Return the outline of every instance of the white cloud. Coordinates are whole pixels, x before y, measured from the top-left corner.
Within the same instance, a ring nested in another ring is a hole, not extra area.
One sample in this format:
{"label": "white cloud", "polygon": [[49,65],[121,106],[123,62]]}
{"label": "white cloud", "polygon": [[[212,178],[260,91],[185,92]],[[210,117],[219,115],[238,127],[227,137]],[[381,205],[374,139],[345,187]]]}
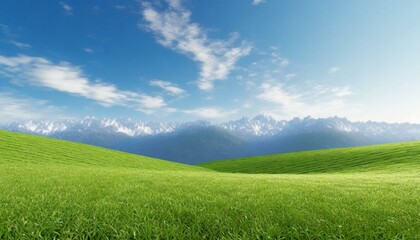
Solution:
{"label": "white cloud", "polygon": [[93,82],[87,78],[79,67],[64,62],[55,64],[44,58],[33,57],[22,55],[15,57],[7,57],[0,55],[0,73],[22,84],[30,84],[48,88],[93,100],[104,106],[123,106],[136,109],[139,108],[153,109],[162,107],[166,105],[163,98],[130,91],[125,91],[118,89],[115,85],[101,82]]}
{"label": "white cloud", "polygon": [[242,106],[242,108],[247,109],[251,108],[253,105],[252,106],[251,102],[245,102]]}
{"label": "white cloud", "polygon": [[0,115],[0,123],[3,124],[12,122],[17,121],[28,120],[32,120],[44,118],[52,118],[57,115],[61,114],[61,109],[57,107],[50,105],[47,101],[31,98],[27,98],[14,96],[14,94],[10,92],[0,92],[0,104],[1,108]]}
{"label": "white cloud", "polygon": [[185,90],[170,82],[158,80],[152,80],[154,81],[150,81],[150,85],[153,86],[161,88],[167,92],[171,95],[176,95],[178,96],[183,95],[186,93]]}
{"label": "white cloud", "polygon": [[42,58],[31,57],[23,55],[20,55],[16,57],[8,57],[0,55],[0,65],[5,65],[3,66],[9,67],[9,70],[13,70],[16,67],[20,65],[23,65],[31,63],[31,62],[48,63],[48,61]]}
{"label": "white cloud", "polygon": [[0,33],[5,37],[2,39],[0,39],[0,41],[2,41],[13,45],[17,47],[22,49],[29,48],[32,46],[30,45],[16,40],[14,39],[18,38],[18,35],[14,34],[10,29],[8,25],[0,24]]}
{"label": "white cloud", "polygon": [[[286,75],[285,70],[291,63],[291,61],[285,57],[281,56],[279,49],[276,47],[271,47],[269,52],[265,51],[258,51],[255,60],[247,67],[237,67],[241,75],[239,76],[246,76],[255,80],[260,81],[278,79],[282,78],[286,80],[290,80],[297,75],[293,73]],[[243,79],[239,79],[236,77],[239,81]]]}
{"label": "white cloud", "polygon": [[297,74],[293,73],[289,74],[288,73],[285,77],[285,79],[286,81],[290,81],[291,80],[297,76]]}
{"label": "white cloud", "polygon": [[263,83],[261,86],[261,93],[256,97],[259,99],[263,100],[267,102],[274,103],[280,105],[287,111],[288,111],[295,109],[300,108],[304,105],[301,101],[301,95],[295,94],[289,93],[291,92],[286,91],[282,85],[276,85],[269,83]]}
{"label": "white cloud", "polygon": [[168,108],[170,107],[162,109],[164,110],[164,112],[170,113],[174,113],[178,111],[176,108]]}
{"label": "white cloud", "polygon": [[319,97],[323,95],[326,95],[338,97],[344,97],[348,96],[353,95],[352,91],[351,91],[349,86],[339,87],[333,87],[325,85],[317,85],[312,88],[312,91],[307,92],[307,94],[310,94],[314,96]]}
{"label": "white cloud", "polygon": [[164,46],[187,56],[195,61],[200,63],[200,77],[197,84],[200,89],[205,90],[212,90],[215,80],[221,80],[225,79],[235,66],[236,63],[240,58],[249,54],[251,50],[251,46],[244,42],[238,46],[234,47],[232,45],[238,35],[234,33],[230,40],[217,40],[209,39],[205,30],[198,24],[190,21],[191,12],[182,6],[179,0],[167,0],[168,6],[167,10],[163,11],[159,11],[154,8],[151,3],[144,3],[143,17],[147,23],[145,28],[154,33],[159,43]]}
{"label": "white cloud", "polygon": [[88,53],[93,53],[94,51],[90,48],[84,48],[83,50]]}
{"label": "white cloud", "polygon": [[257,96],[257,99],[261,100],[265,103],[262,112],[276,117],[277,118],[283,118],[302,117],[310,115],[314,117],[328,117],[337,114],[337,111],[343,109],[345,106],[345,97],[352,94],[349,87],[331,87],[318,85],[307,91],[296,92],[295,88],[291,87],[287,88],[280,84],[271,82],[264,82],[260,87],[260,92]]}
{"label": "white cloud", "polygon": [[118,4],[113,7],[118,10],[123,10],[127,9],[127,7],[123,5],[118,5]]}
{"label": "white cloud", "polygon": [[188,110],[183,110],[184,113],[195,115],[202,118],[213,119],[222,119],[227,117],[237,112],[237,110],[226,111],[226,110],[216,107],[201,107],[203,108],[199,108]]}
{"label": "white cloud", "polygon": [[346,86],[348,87],[339,88],[335,87],[337,88],[332,88],[331,90],[335,95],[337,97],[342,97],[349,96],[353,94],[350,89],[350,87]]}
{"label": "white cloud", "polygon": [[10,40],[9,43],[12,44],[17,47],[23,49],[32,47],[31,46],[31,45],[24,43],[14,40]]}
{"label": "white cloud", "polygon": [[335,67],[332,67],[327,71],[331,74],[333,74],[339,71],[339,67],[333,66]]}
{"label": "white cloud", "polygon": [[64,10],[66,14],[71,15],[73,14],[73,7],[62,1],[60,3],[61,6]]}
{"label": "white cloud", "polygon": [[161,97],[157,97],[145,95],[140,95],[138,96],[139,100],[138,101],[145,107],[149,109],[160,108],[165,106],[166,104],[162,98]]}
{"label": "white cloud", "polygon": [[252,3],[254,5],[258,5],[265,2],[265,0],[253,0]]}
{"label": "white cloud", "polygon": [[281,68],[287,67],[290,63],[289,59],[279,56],[278,49],[273,49],[271,55],[271,62],[277,66]]}

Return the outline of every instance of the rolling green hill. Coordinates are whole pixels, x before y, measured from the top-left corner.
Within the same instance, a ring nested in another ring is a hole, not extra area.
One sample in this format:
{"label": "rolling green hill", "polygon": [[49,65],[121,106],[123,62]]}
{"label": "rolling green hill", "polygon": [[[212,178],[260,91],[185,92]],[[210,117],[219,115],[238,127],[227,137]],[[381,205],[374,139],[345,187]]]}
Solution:
{"label": "rolling green hill", "polygon": [[222,172],[249,173],[262,173],[279,174],[290,173],[294,174],[313,173],[326,173],[367,172],[378,171],[391,172],[420,171],[420,142],[408,142],[402,143],[387,144],[372,146],[309,151],[253,157],[209,162],[201,164],[200,166],[216,170]]}
{"label": "rolling green hill", "polygon": [[77,166],[103,167],[110,169],[125,168],[130,168],[146,170],[178,170],[201,171],[206,170],[203,168],[190,166],[167,161],[112,150],[83,144],[60,140],[0,130],[0,164],[27,164],[46,165],[50,166],[55,165],[68,165],[73,167]]}
{"label": "rolling green hill", "polygon": [[[190,166],[69,142],[15,133],[0,131],[0,239],[330,239],[334,238],[349,239],[420,239],[420,227],[420,175],[415,155],[418,144],[393,145],[396,153],[392,161],[379,157],[384,146],[372,147],[370,154],[360,152],[360,156],[375,155],[375,163],[356,171],[354,166],[348,167],[341,161],[334,160],[335,167],[325,171],[308,171],[315,174],[257,174],[223,173],[194,166]],[[305,152],[308,160],[313,152],[318,158],[323,151]],[[303,173],[302,162],[295,166],[295,173]],[[342,153],[338,151],[329,157],[337,160]],[[355,147],[352,161],[360,161]],[[411,152],[413,161],[406,161],[407,152]],[[324,157],[323,169],[327,168],[328,157]],[[316,164],[312,164],[312,169],[316,169]],[[382,158],[386,163],[380,164]]]}

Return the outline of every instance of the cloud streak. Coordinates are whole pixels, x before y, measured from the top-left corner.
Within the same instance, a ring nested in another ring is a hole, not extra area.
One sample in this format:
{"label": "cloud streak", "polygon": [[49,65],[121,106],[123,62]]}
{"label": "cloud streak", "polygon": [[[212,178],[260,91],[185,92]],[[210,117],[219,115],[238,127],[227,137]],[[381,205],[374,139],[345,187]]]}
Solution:
{"label": "cloud streak", "polygon": [[154,109],[164,107],[166,104],[163,98],[130,91],[119,90],[115,85],[98,81],[94,82],[87,78],[79,67],[63,62],[57,64],[43,58],[21,55],[14,57],[8,57],[0,55],[0,73],[5,76],[21,84],[28,84],[43,87],[93,100],[102,105],[107,107],[114,106],[124,106],[138,110],[147,109]]}
{"label": "cloud streak", "polygon": [[179,0],[168,0],[166,9],[161,11],[157,10],[152,4],[147,2],[143,4],[144,8],[142,14],[146,23],[146,29],[153,33],[160,44],[166,47],[185,55],[200,64],[200,76],[196,86],[203,90],[211,90],[214,86],[214,81],[226,79],[229,73],[234,69],[235,65],[239,59],[249,54],[252,47],[248,44],[244,42],[236,46],[232,46],[238,34],[234,34],[229,40],[215,40],[208,37],[206,31],[198,24],[190,21],[191,12],[183,7]]}
{"label": "cloud streak", "polygon": [[185,95],[186,91],[185,90],[170,82],[158,80],[152,80],[154,81],[150,81],[150,85],[153,86],[158,87],[164,90],[169,94],[175,96],[180,96]]}
{"label": "cloud streak", "polygon": [[254,5],[258,5],[265,2],[265,0],[253,0],[252,3]]}
{"label": "cloud streak", "polygon": [[51,117],[56,116],[62,112],[60,108],[50,105],[48,101],[31,98],[19,97],[15,96],[10,92],[0,92],[0,104],[2,110],[0,112],[0,124],[10,123],[16,121],[31,120],[45,118],[51,119]]}
{"label": "cloud streak", "polygon": [[222,109],[218,107],[204,107],[200,108],[185,110],[181,111],[188,114],[191,114],[202,118],[211,119],[223,119],[236,113],[237,111],[238,110],[233,110],[229,111]]}
{"label": "cloud streak", "polygon": [[31,48],[31,45],[29,44],[24,43],[14,40],[10,40],[9,43],[19,48],[23,49],[27,48]]}
{"label": "cloud streak", "polygon": [[276,104],[281,106],[284,110],[288,112],[297,109],[301,108],[304,104],[301,100],[301,95],[291,93],[284,89],[285,88],[281,85],[276,85],[269,83],[263,83],[260,88],[261,88],[261,93],[256,97],[259,99],[267,102]]}
{"label": "cloud streak", "polygon": [[83,50],[87,53],[93,53],[94,51],[90,48],[83,48]]}
{"label": "cloud streak", "polygon": [[328,72],[331,74],[334,74],[338,72],[339,71],[339,67],[334,66],[334,67],[329,68]]}
{"label": "cloud streak", "polygon": [[62,1],[60,2],[59,2],[61,6],[64,10],[66,14],[71,15],[73,14],[73,7]]}
{"label": "cloud streak", "polygon": [[336,114],[336,111],[342,109],[345,105],[345,97],[352,95],[349,87],[331,87],[319,85],[314,87],[309,91],[297,93],[290,88],[287,88],[280,84],[272,82],[263,82],[260,87],[260,92],[257,96],[258,99],[265,103],[266,108],[263,112],[274,116],[278,118],[303,117],[309,115],[316,117],[327,117],[332,115],[330,114]]}
{"label": "cloud streak", "polygon": [[13,45],[19,48],[24,49],[31,48],[31,45],[26,43],[21,42],[16,40],[17,37],[18,39],[18,35],[14,34],[10,29],[8,25],[0,24],[0,35],[3,35],[3,39],[0,39],[2,41]]}

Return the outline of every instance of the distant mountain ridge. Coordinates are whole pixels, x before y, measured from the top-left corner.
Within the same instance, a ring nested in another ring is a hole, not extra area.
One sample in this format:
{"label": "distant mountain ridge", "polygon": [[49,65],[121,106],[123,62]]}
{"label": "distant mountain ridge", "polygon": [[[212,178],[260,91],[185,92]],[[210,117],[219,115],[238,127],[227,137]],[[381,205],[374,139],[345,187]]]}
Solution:
{"label": "distant mountain ridge", "polygon": [[309,117],[286,120],[277,120],[265,115],[259,115],[252,118],[245,117],[238,120],[215,124],[206,121],[184,122],[143,122],[126,119],[111,119],[88,117],[78,120],[46,121],[27,121],[11,123],[0,127],[6,130],[29,133],[91,144],[124,151],[185,163],[194,164],[212,160],[305,150],[366,145],[393,142],[420,140],[420,124],[394,124],[379,122],[352,122],[345,118],[333,117],[316,119]]}
{"label": "distant mountain ridge", "polygon": [[272,136],[281,133],[288,133],[296,131],[309,132],[321,129],[334,129],[345,132],[361,132],[370,135],[378,135],[394,131],[415,136],[420,135],[420,124],[374,122],[370,121],[366,122],[352,122],[344,118],[335,117],[315,119],[310,117],[300,118],[295,118],[291,120],[276,120],[269,116],[263,115],[259,115],[253,118],[244,117],[238,120],[226,122],[218,124],[213,124],[207,121],[181,122],[148,122],[134,121],[130,119],[115,119],[88,117],[78,120],[39,121],[33,120],[12,123],[1,126],[2,129],[31,133],[48,136],[62,132],[75,131],[80,131],[88,129],[95,129],[99,131],[105,131],[117,133],[122,133],[132,137],[136,136],[155,135],[165,133],[173,132],[183,128],[187,128],[193,126],[217,126],[230,131],[246,135],[257,136]]}

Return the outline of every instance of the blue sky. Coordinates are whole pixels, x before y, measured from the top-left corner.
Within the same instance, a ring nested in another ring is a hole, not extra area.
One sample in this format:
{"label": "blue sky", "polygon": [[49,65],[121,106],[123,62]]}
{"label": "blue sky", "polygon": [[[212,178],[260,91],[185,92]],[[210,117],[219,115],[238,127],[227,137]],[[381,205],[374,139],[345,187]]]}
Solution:
{"label": "blue sky", "polygon": [[384,0],[319,1],[289,0],[223,0],[99,1],[17,1],[7,0],[0,3],[0,123],[32,119],[80,118],[87,116],[163,121],[180,121],[201,119],[221,121],[260,114],[267,114],[279,119],[308,116],[317,117],[341,116],[357,121],[420,122],[420,13],[420,2],[415,0],[398,1]]}

